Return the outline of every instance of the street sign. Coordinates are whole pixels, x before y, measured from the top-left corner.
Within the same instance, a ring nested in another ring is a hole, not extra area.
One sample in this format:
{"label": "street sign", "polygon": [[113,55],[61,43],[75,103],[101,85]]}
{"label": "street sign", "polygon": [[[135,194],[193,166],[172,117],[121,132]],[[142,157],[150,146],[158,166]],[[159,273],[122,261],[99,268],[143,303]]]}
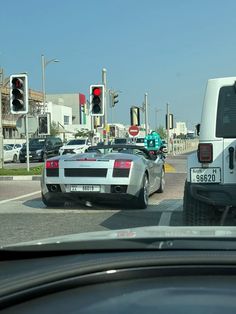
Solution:
{"label": "street sign", "polygon": [[135,125],[131,125],[133,126],[130,126],[128,131],[131,136],[137,136],[139,133],[139,127]]}

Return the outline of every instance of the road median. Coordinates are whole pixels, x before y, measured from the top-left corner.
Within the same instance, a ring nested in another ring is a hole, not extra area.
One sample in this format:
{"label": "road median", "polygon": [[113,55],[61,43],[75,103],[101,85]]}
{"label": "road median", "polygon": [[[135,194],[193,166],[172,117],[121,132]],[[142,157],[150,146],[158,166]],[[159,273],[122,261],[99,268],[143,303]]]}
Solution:
{"label": "road median", "polygon": [[28,172],[26,168],[9,169],[5,169],[5,168],[0,169],[0,181],[13,181],[11,180],[18,181],[29,181],[31,180],[36,181],[40,180],[42,171],[42,166],[39,166],[35,167],[31,167]]}

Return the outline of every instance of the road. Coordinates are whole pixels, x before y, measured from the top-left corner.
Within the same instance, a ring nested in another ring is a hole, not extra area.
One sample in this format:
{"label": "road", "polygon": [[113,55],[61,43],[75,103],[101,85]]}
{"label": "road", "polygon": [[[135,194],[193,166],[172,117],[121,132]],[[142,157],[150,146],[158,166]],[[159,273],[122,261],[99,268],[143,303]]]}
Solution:
{"label": "road", "polygon": [[166,173],[166,187],[164,193],[160,194],[153,194],[150,198],[148,209],[140,210],[121,208],[119,206],[101,205],[93,204],[92,208],[81,204],[74,204],[68,203],[62,208],[46,208],[41,200],[40,193],[40,181],[0,181],[0,217],[1,221],[0,234],[0,245],[4,245],[19,242],[66,234],[113,229],[158,225],[161,226],[178,226],[182,225],[182,208],[183,188],[186,175],[186,155],[166,159],[171,172]]}

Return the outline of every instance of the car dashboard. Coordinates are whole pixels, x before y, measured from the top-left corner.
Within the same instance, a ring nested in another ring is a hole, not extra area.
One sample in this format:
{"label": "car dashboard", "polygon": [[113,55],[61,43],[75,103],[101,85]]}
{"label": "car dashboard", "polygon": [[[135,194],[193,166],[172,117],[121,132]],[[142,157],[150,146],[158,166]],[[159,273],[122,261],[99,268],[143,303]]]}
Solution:
{"label": "car dashboard", "polygon": [[9,260],[1,262],[0,310],[4,313],[69,313],[162,313],[236,313],[236,253],[232,252],[180,251],[164,252],[147,251],[115,252],[75,254],[60,256],[49,256],[19,259],[14,261]]}

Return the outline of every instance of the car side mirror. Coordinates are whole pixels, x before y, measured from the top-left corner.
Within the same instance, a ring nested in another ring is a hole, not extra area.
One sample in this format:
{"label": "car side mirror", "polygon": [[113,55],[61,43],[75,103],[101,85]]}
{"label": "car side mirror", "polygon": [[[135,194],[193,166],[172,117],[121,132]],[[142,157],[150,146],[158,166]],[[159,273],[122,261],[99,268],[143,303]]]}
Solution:
{"label": "car side mirror", "polygon": [[149,152],[150,159],[152,160],[156,160],[157,158],[156,154],[154,153]]}
{"label": "car side mirror", "polygon": [[196,130],[198,137],[200,133],[200,124],[197,124],[196,126]]}

